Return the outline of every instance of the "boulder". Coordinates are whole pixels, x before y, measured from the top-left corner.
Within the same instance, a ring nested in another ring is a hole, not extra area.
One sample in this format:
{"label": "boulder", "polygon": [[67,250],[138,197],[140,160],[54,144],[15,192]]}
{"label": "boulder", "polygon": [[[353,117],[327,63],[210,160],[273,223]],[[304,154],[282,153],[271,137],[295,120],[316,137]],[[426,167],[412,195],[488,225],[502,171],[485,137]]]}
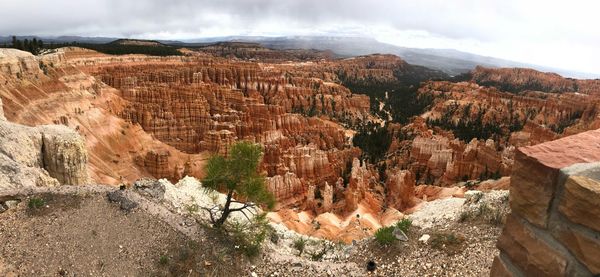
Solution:
{"label": "boulder", "polygon": [[133,186],[135,190],[142,195],[152,199],[156,201],[160,201],[164,198],[165,190],[166,190],[165,185],[161,182],[155,179],[148,178],[144,178],[136,181]]}

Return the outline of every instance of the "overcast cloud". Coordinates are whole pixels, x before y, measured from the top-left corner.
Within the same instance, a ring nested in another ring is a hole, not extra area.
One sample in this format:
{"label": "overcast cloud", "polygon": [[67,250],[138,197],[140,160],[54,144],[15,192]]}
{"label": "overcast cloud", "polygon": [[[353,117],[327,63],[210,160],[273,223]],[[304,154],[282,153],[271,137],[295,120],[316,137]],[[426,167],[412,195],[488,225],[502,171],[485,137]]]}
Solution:
{"label": "overcast cloud", "polygon": [[164,39],[188,39],[204,37],[239,35],[345,35],[373,37],[381,41],[402,46],[428,48],[449,48],[524,62],[600,74],[600,2],[592,0],[571,0],[567,1],[547,0],[371,0],[367,1],[349,0],[331,1],[321,0],[148,0],[0,0],[0,35],[62,35],[105,36]]}

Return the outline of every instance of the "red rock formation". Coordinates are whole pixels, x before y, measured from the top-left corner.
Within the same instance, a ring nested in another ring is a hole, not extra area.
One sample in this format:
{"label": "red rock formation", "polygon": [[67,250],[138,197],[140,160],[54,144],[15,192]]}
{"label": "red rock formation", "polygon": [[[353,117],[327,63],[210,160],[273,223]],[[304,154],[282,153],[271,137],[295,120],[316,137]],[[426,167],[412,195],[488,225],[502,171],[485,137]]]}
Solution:
{"label": "red rock formation", "polygon": [[[505,176],[510,175],[515,146],[531,145],[558,138],[560,135],[553,131],[577,132],[595,126],[597,101],[590,101],[590,96],[566,93],[560,94],[550,94],[538,92],[531,92],[519,95],[499,91],[494,88],[486,88],[472,83],[428,82],[420,88],[419,93],[431,95],[435,98],[431,109],[421,116],[414,119],[412,123],[403,127],[391,126],[390,131],[396,137],[415,138],[409,141],[394,140],[389,150],[388,165],[410,169],[416,176],[418,182],[449,185],[464,180]],[[474,128],[489,126],[498,126],[497,131],[489,136],[494,140],[472,139],[464,141],[466,135],[460,124]]]}
{"label": "red rock formation", "polygon": [[415,204],[414,198],[415,194],[415,178],[414,174],[410,171],[406,170],[402,170],[387,176],[387,191],[386,195],[387,205],[394,208],[398,210],[403,210],[407,209],[411,207]]}
{"label": "red rock formation", "polygon": [[[115,94],[115,90],[107,87],[77,67],[73,66],[69,57],[75,57],[68,51],[60,50],[55,53],[38,57],[23,52],[21,59],[31,60],[25,63],[17,62],[18,68],[12,68],[20,72],[19,77],[15,74],[0,73],[0,95],[5,105],[4,109],[7,120],[27,125],[38,125],[60,123],[78,131],[84,137],[88,154],[88,173],[94,183],[117,184],[123,182],[131,182],[143,176],[152,176],[173,179],[184,173],[187,164],[187,173],[200,177],[204,156],[196,154],[188,155],[153,138],[138,127],[128,123],[112,114],[124,107],[124,101]],[[145,158],[146,153],[152,150],[158,152],[169,151],[168,162],[160,162],[167,167],[153,165],[147,168],[136,161],[140,157]],[[88,56],[87,62],[78,59],[75,63],[83,65],[90,61],[116,58],[89,51],[76,50]],[[43,72],[39,67],[42,62],[47,69]],[[137,60],[144,60],[138,56]]]}
{"label": "red rock formation", "polygon": [[[369,116],[369,99],[365,96],[352,94],[345,87],[313,78],[307,78],[293,71],[287,72],[287,65],[263,67],[256,63],[236,62],[195,54],[183,57],[109,56],[82,49],[64,49],[57,52],[62,55],[51,60],[57,64],[49,73],[54,75],[42,78],[35,87],[20,87],[16,90],[3,93],[12,120],[31,123],[56,122],[77,127],[88,139],[88,147],[92,148],[91,169],[93,178],[99,182],[116,183],[148,175],[173,179],[189,174],[201,177],[202,158],[207,154],[194,154],[205,150],[214,153],[226,154],[229,145],[236,140],[243,139],[262,143],[265,148],[263,168],[273,182],[271,186],[282,202],[299,206],[305,198],[308,185],[314,185],[317,192],[333,194],[334,188],[327,184],[337,184],[348,162],[360,154],[360,150],[349,146],[345,129],[327,117],[351,120],[363,120]],[[28,100],[43,99],[47,104],[61,98],[66,101],[57,111],[36,113],[41,107],[23,109],[34,103]],[[334,206],[330,199],[317,199],[319,205]],[[292,188],[278,191],[282,183]],[[88,74],[92,74],[110,87],[98,82]],[[310,113],[324,117],[306,117]],[[113,116],[120,116],[125,122]]]}
{"label": "red rock formation", "polygon": [[267,184],[269,191],[273,192],[275,196],[278,200],[278,204],[283,207],[287,206],[293,203],[304,200],[307,196],[308,186],[299,178],[293,173],[289,172],[281,175],[276,175],[267,178]]}
{"label": "red rock formation", "polygon": [[137,157],[136,162],[141,167],[146,169],[152,176],[175,176],[174,172],[170,172],[169,162],[169,158],[170,154],[168,151],[159,151],[151,150],[147,152],[146,151],[145,155]]}

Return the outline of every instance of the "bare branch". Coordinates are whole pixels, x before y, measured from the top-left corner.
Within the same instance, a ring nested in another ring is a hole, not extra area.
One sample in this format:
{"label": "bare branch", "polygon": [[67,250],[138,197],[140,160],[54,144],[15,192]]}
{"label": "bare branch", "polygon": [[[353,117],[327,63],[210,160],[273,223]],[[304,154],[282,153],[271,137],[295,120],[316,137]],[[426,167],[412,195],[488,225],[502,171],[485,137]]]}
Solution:
{"label": "bare branch", "polygon": [[251,222],[251,220],[243,210],[239,211],[242,213],[249,222]]}
{"label": "bare branch", "polygon": [[247,208],[254,208],[255,206],[255,204],[251,203],[244,203],[244,206],[240,207],[241,208],[230,209],[231,212],[237,211],[241,211]]}
{"label": "bare branch", "polygon": [[210,217],[210,222],[214,224],[216,222],[213,215],[213,211],[212,210],[216,208],[217,208],[217,206],[213,206],[213,207],[209,209],[210,208],[200,206],[200,208],[207,211]]}

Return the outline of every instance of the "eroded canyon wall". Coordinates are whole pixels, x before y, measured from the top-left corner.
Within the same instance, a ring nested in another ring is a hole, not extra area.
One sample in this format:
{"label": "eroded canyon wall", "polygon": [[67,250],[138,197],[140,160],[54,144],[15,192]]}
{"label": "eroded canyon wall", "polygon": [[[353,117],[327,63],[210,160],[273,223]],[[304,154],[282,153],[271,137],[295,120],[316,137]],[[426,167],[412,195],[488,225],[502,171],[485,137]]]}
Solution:
{"label": "eroded canyon wall", "polygon": [[[112,113],[124,105],[124,100],[117,95],[116,90],[105,85],[82,70],[91,65],[90,60],[101,63],[122,62],[155,62],[154,57],[137,56],[133,55],[127,58],[104,55],[88,50],[73,48],[59,50],[40,56],[34,56],[29,53],[12,49],[3,49],[0,58],[0,67],[2,71],[0,75],[0,98],[2,98],[4,115],[8,121],[30,126],[53,124],[65,125],[76,131],[84,138],[88,156],[88,174],[93,182],[107,184],[115,184],[132,182],[143,176],[150,176],[173,179],[185,173],[201,177],[200,171],[205,157],[201,154],[186,154],[153,138],[140,127],[127,122]],[[169,152],[166,167],[160,156],[147,155],[150,151]],[[135,163],[139,157],[146,157],[146,163]],[[162,165],[157,169],[158,164]]]}
{"label": "eroded canyon wall", "polygon": [[[84,140],[73,130],[67,127],[59,125],[48,125],[31,127],[9,122],[5,118],[4,114],[3,101],[0,101],[0,189],[11,189],[41,186],[72,185],[84,185],[90,182],[87,169],[87,162],[88,158]],[[25,78],[37,76],[42,73],[38,66],[37,60],[30,54],[22,51],[11,49],[0,49],[0,82],[4,83],[3,87],[8,86],[10,78]]]}
{"label": "eroded canyon wall", "polygon": [[510,175],[514,156],[515,147],[533,145],[594,128],[599,122],[597,112],[599,105],[598,99],[590,95],[571,93],[554,94],[530,91],[518,94],[501,91],[492,87],[486,87],[467,82],[432,81],[422,84],[417,95],[430,97],[433,101],[426,112],[405,126],[395,126],[389,127],[394,138],[388,153],[388,165],[397,166],[410,169],[417,176],[417,181],[432,184],[453,184],[465,180],[497,178]]}

